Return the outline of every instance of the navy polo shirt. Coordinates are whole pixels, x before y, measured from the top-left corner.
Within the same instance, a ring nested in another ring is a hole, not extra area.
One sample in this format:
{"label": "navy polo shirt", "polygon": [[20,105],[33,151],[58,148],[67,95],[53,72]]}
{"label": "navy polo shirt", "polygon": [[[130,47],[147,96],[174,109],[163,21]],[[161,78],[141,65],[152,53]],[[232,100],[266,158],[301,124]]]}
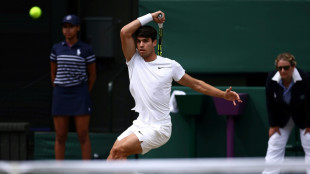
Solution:
{"label": "navy polo shirt", "polygon": [[50,60],[57,63],[57,70],[55,79],[54,84],[65,87],[70,86],[75,86],[87,81],[88,80],[87,69],[87,64],[95,62],[96,58],[91,46],[81,41],[79,41],[70,48],[65,41],[58,43],[53,45],[52,50],[50,56]]}

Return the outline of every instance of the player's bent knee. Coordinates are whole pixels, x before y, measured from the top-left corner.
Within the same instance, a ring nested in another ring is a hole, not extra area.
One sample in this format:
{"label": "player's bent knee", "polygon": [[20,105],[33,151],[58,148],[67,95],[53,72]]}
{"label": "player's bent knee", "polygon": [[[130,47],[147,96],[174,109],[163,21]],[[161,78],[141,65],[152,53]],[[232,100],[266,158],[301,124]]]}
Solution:
{"label": "player's bent knee", "polygon": [[110,152],[110,156],[114,159],[122,159],[127,158],[128,155],[127,155],[124,147],[122,146],[115,146],[114,148],[113,146]]}

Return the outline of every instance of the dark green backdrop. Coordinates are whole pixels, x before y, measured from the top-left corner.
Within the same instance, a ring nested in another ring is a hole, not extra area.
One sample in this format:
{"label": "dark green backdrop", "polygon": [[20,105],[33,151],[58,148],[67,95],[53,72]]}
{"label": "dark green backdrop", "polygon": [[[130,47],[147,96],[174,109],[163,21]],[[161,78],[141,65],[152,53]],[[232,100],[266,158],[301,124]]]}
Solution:
{"label": "dark green backdrop", "polygon": [[298,66],[308,71],[310,70],[310,58],[309,60],[310,40],[310,1],[292,1],[270,0],[259,1],[241,0],[180,0],[176,1],[172,0],[139,0],[139,15],[160,10],[166,13],[166,21],[164,25],[163,55],[176,60],[181,63],[186,70],[191,72],[202,73],[253,72],[268,72],[274,68],[273,64],[276,56],[282,52],[290,52],[297,57]]}

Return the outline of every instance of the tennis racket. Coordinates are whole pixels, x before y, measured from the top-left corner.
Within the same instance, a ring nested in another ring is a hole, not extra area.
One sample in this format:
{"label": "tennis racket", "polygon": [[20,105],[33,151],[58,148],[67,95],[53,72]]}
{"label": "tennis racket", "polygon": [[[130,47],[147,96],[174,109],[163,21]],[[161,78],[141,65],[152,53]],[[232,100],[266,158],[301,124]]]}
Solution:
{"label": "tennis racket", "polygon": [[[159,30],[159,34],[158,47],[158,55],[162,56],[162,47],[163,33],[163,23],[158,23]],[[158,19],[161,19],[163,16],[161,13],[158,15]]]}

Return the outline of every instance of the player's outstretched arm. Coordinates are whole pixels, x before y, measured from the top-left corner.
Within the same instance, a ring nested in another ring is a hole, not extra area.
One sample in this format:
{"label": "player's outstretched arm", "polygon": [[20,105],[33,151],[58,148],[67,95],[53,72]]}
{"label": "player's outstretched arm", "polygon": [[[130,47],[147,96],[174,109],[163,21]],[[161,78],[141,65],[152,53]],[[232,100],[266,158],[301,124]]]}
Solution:
{"label": "player's outstretched arm", "polygon": [[192,89],[203,94],[215,97],[223,98],[227,100],[232,101],[234,105],[236,105],[236,101],[238,102],[242,102],[242,101],[239,96],[236,92],[232,91],[232,87],[229,88],[224,91],[223,91],[208,84],[203,81],[196,79],[187,74],[186,74],[177,82],[180,84],[184,86],[190,87]]}

